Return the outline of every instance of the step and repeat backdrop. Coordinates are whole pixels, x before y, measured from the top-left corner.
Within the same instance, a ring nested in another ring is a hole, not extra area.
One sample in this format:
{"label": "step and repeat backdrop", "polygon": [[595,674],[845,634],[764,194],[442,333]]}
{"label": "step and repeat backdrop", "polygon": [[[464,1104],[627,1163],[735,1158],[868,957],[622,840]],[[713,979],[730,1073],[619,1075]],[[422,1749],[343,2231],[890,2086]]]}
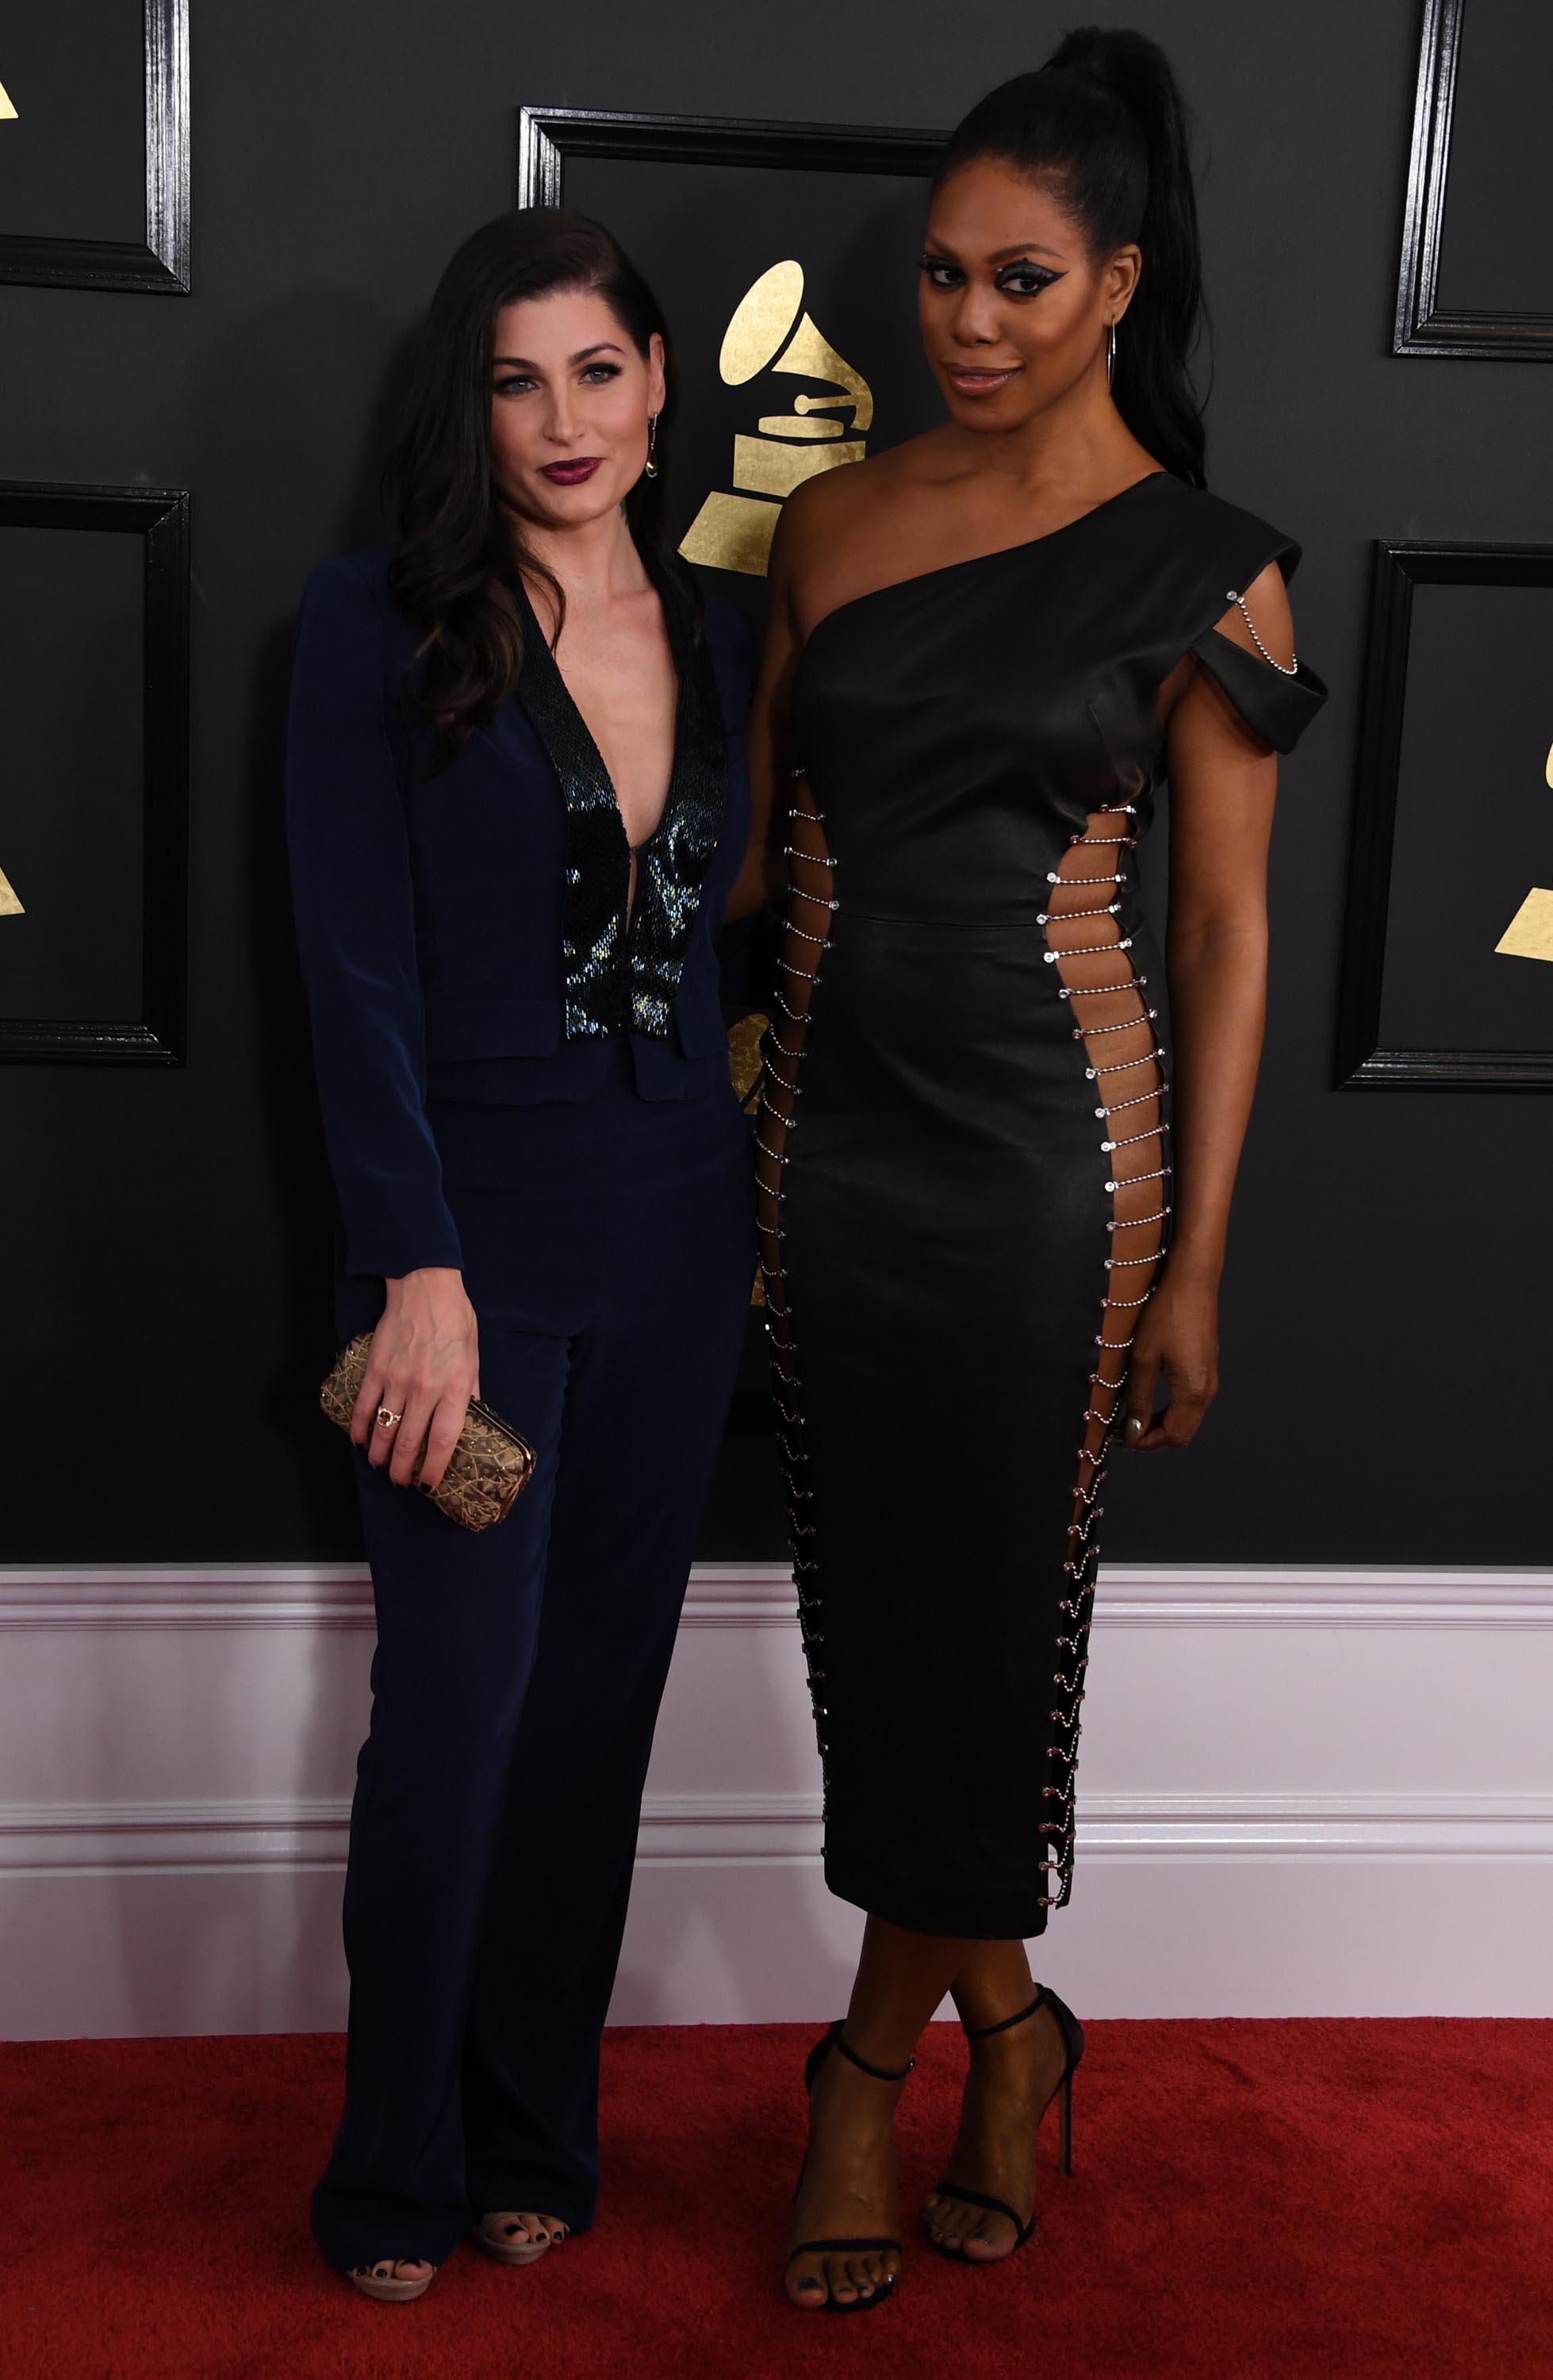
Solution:
{"label": "step and repeat backdrop", "polygon": [[[340,0],[246,18],[185,0],[63,0],[0,31],[0,1097],[8,1442],[18,1469],[1,1549],[14,1559],[347,1559],[356,1546],[345,1464],[310,1403],[328,1348],[328,1207],[289,933],[279,826],[279,745],[294,596],[316,557],[383,533],[374,490],[413,328],[444,257],[471,225],[504,206],[565,200],[611,222],[664,298],[677,344],[684,419],[672,492],[682,552],[759,625],[771,528],[794,486],[915,432],[935,413],[912,304],[927,182],[942,129],[992,80],[1040,60],[1062,15],[980,4],[943,30],[927,7],[676,8],[659,29],[605,0],[586,43],[477,0],[433,22],[417,0],[387,0],[368,27]],[[1122,1481],[1110,1544],[1128,1559],[1536,1560],[1547,1543],[1542,1489],[1503,1445],[1507,1356],[1535,1342],[1523,1247],[1553,1068],[1553,731],[1546,662],[1553,620],[1553,510],[1542,427],[1553,308],[1540,164],[1553,27],[1525,0],[1387,0],[1363,16],[1315,0],[1217,44],[1185,0],[1142,0],[1130,17],[1167,43],[1197,114],[1213,349],[1204,353],[1213,483],[1301,537],[1298,629],[1336,698],[1287,773],[1276,861],[1273,1020],[1225,1298],[1225,1396],[1192,1460]],[[705,1545],[711,1557],[780,1556],[757,1313]]]}
{"label": "step and repeat backdrop", "polygon": [[[913,305],[927,183],[942,132],[994,81],[1042,62],[1069,18],[1009,0],[634,6],[601,0],[583,23],[487,0],[58,0],[0,20],[0,1633],[6,1636],[0,1894],[46,1957],[0,2022],[45,2030],[334,2021],[338,1835],[364,1693],[365,1609],[346,1459],[313,1401],[330,1354],[330,1204],[290,932],[281,822],[281,749],[294,604],[319,557],[385,535],[377,485],[419,315],[458,240],[502,208],[563,200],[607,219],[661,292],[676,334],[683,420],[671,492],[681,551],[759,627],[771,530],[794,487],[912,434],[935,417]],[[1547,1490],[1530,1438],[1548,1296],[1540,1245],[1553,1047],[1553,486],[1547,467],[1553,265],[1545,220],[1553,17],[1533,0],[1302,0],[1222,23],[1189,0],[1141,0],[1110,12],[1164,42],[1196,113],[1211,342],[1203,354],[1212,485],[1298,537],[1297,636],[1334,698],[1285,773],[1274,856],[1270,1032],[1224,1289],[1223,1395],[1189,1459],[1118,1467],[1096,1657],[1114,1665],[1086,1774],[1098,1881],[1075,1958],[1173,1912],[1172,1980],[1104,2005],[1197,2006],[1238,1942],[1234,2006],[1413,2006],[1399,1977],[1436,1964],[1438,1900],[1470,1875],[1477,1947],[1448,1985],[1462,2007],[1535,1998],[1518,1878],[1553,1839],[1533,1714],[1551,1626]],[[815,1903],[813,1783],[756,1309],[655,1775],[625,2013],[824,2013],[841,1959]],[[710,1872],[798,1895],[771,1934],[710,1898]],[[1323,1923],[1353,1949],[1279,2002]]]}

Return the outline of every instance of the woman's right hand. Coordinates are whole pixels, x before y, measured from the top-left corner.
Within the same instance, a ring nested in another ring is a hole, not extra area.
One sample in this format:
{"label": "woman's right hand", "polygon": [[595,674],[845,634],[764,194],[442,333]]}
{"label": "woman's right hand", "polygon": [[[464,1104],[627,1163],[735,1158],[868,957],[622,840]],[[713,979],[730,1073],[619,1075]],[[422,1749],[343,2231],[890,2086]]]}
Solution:
{"label": "woman's right hand", "polygon": [[[376,1467],[387,1466],[395,1485],[409,1486],[418,1455],[427,1448],[419,1482],[429,1489],[439,1485],[462,1427],[469,1401],[479,1393],[478,1324],[459,1270],[448,1268],[424,1268],[385,1281],[386,1305],[373,1334],[363,1385],[353,1412],[349,1434]],[[401,1416],[393,1427],[385,1427],[377,1421],[380,1407]]]}

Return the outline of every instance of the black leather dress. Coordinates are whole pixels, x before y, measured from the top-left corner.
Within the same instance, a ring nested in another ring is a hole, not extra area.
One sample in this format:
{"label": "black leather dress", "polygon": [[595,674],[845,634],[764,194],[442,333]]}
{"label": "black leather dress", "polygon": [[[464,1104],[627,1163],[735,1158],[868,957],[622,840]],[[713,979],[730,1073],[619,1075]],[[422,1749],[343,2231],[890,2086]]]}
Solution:
{"label": "black leather dress", "polygon": [[1171,1205],[1169,1066],[1160,962],[1136,904],[1133,855],[1163,778],[1159,685],[1190,650],[1266,744],[1288,751],[1326,694],[1309,670],[1287,675],[1217,631],[1228,602],[1274,558],[1291,574],[1298,547],[1253,516],[1160,472],[1040,540],[928,572],[844,603],[819,621],[801,655],[794,696],[793,881],[758,1141],[761,1234],[802,1622],[825,1778],[827,1882],[838,1895],[914,1931],[982,1937],[1031,1937],[1071,1890],[1074,1783],[1104,1476],[1135,1325],[1165,1247]]}

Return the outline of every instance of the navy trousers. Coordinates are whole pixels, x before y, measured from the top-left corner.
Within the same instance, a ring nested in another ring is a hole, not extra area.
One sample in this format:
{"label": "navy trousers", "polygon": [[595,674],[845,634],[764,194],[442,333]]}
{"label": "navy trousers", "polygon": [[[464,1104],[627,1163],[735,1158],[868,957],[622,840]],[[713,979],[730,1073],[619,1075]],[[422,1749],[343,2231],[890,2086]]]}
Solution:
{"label": "navy trousers", "polygon": [[[732,1390],[754,1266],[752,1143],[730,1088],[686,1101],[640,1099],[623,1059],[607,1096],[527,1108],[436,1102],[431,1111],[479,1330],[480,1394],[535,1445],[536,1475],[504,1522],[472,1535],[354,1454],[377,1614],[370,1730],[358,1762],[345,1899],[345,1937],[351,1980],[346,2105],[332,2156],[312,2199],[313,2232],[327,2260],[341,2270],[384,2256],[442,2260],[471,2222],[492,2210],[535,2209],[584,2230],[596,2207],[599,2045],[624,1931],[644,1776],[698,1522]],[[341,1282],[336,1314],[342,1340],[377,1321],[382,1283]]]}

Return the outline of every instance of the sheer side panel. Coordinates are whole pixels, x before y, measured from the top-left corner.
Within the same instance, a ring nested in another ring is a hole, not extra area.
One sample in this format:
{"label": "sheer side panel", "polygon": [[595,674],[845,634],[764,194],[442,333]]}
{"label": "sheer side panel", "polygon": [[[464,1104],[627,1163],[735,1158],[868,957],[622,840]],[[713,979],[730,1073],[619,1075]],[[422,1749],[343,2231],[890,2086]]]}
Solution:
{"label": "sheer side panel", "polygon": [[829,1789],[828,1725],[817,1537],[803,1409],[798,1342],[786,1264],[783,1180],[792,1137],[801,1123],[802,1062],[826,944],[837,905],[822,820],[802,772],[797,772],[789,817],[788,860],[791,892],[777,969],[776,1012],[764,1044],[764,1074],[756,1132],[757,1216],[763,1285],[799,1619],[826,1794]]}
{"label": "sheer side panel", "polygon": [[1062,1906],[1071,1895],[1074,1840],[1074,1788],[1097,1567],[1105,1469],[1119,1421],[1136,1321],[1151,1293],[1164,1247],[1171,1204],[1165,1076],[1148,978],[1134,963],[1131,941],[1118,919],[1127,902],[1136,840],[1134,805],[1121,804],[1092,812],[1050,880],[1049,907],[1041,921],[1060,997],[1069,1013],[1075,1057],[1092,1087],[1097,1145],[1096,1196],[1107,1203],[1107,1256],[1068,1527],[1050,1714],[1046,1868],[1055,1888],[1041,1897],[1048,1907]]}

